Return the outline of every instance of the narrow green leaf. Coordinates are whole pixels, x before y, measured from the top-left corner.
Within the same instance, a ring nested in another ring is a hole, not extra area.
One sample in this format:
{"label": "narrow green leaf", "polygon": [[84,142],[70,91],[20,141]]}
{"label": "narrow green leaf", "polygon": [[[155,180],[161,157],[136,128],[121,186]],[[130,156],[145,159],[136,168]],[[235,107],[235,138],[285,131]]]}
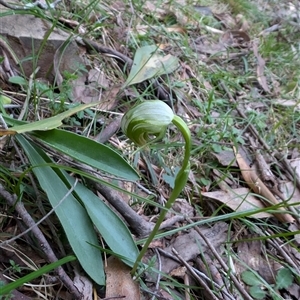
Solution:
{"label": "narrow green leaf", "polygon": [[286,268],[282,268],[277,272],[276,279],[276,287],[277,289],[281,289],[285,288],[286,289],[290,286],[292,285],[293,281],[294,278],[292,273],[290,269]]}
{"label": "narrow green leaf", "polygon": [[62,120],[78,112],[88,108],[96,105],[100,103],[95,103],[85,104],[79,105],[77,106],[64,112],[53,117],[52,117],[31,123],[30,123],[13,127],[8,129],[13,130],[18,133],[23,133],[37,130],[38,131],[45,131],[53,129],[58,127],[62,125]]}
{"label": "narrow green leaf", "polygon": [[1,287],[0,291],[0,295],[5,295],[9,293],[15,289],[21,286],[25,283],[32,281],[34,279],[39,277],[68,262],[76,260],[76,256],[68,256],[66,257],[61,259],[48,265],[46,265],[35,271],[21,278],[2,287]]}
{"label": "narrow green leaf", "polygon": [[[92,192],[83,185],[78,183],[75,188],[75,192],[83,203],[91,219],[96,227],[99,231],[105,241],[113,252],[122,256],[127,259],[123,259],[124,263],[132,267],[139,253],[138,249],[134,241],[130,232],[127,227],[121,219],[100,199]],[[64,172],[65,175],[70,184],[73,185],[74,183],[74,179]]]}
{"label": "narrow green leaf", "polygon": [[157,53],[158,48],[154,45],[149,45],[138,48],[136,52],[134,58],[133,64],[130,72],[124,86],[128,86],[134,84],[142,82],[155,76],[160,76],[164,74],[168,74],[176,70],[179,65],[179,61],[177,57],[171,55],[163,56]]}
{"label": "narrow green leaf", "polygon": [[[84,207],[79,203],[75,197],[71,194],[57,207],[55,211],[63,227],[69,242],[82,267],[93,280],[100,285],[105,285],[105,278],[102,260],[100,252],[89,244],[98,245],[98,240],[91,221]],[[48,162],[42,157],[47,155],[43,151],[27,141],[22,135],[17,135],[16,138],[23,148],[32,166],[36,166],[33,171],[41,187],[47,195],[50,202],[53,207],[57,205],[62,198],[66,195],[69,189],[51,167],[47,166],[42,166]]]}
{"label": "narrow green leaf", "polygon": [[55,130],[40,132],[42,131],[31,133],[50,146],[68,155],[81,162],[113,175],[134,181],[140,178],[134,169],[116,152],[108,147],[93,140],[87,138],[67,131],[55,129]]}

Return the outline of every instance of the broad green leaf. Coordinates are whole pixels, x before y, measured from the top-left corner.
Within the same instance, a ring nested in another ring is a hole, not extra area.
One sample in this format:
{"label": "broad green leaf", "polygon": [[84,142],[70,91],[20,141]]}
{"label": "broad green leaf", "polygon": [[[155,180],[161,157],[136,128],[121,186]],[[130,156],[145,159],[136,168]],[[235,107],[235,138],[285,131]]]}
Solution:
{"label": "broad green leaf", "polygon": [[277,272],[276,279],[276,288],[279,289],[283,289],[283,288],[287,289],[288,287],[292,285],[294,277],[293,276],[292,272],[287,268],[282,268]]}
{"label": "broad green leaf", "polygon": [[253,285],[251,286],[257,285],[261,285],[262,282],[261,281],[253,272],[249,271],[245,271],[240,275],[242,276],[242,280],[248,285]]}
{"label": "broad green leaf", "polygon": [[[96,248],[90,245],[99,245],[96,234],[94,230],[93,225],[84,207],[79,203],[75,197],[71,194],[54,210],[59,219],[63,227],[69,242],[82,267],[93,280],[100,285],[105,285],[105,278],[102,260],[100,252]],[[17,135],[16,138],[23,148],[32,166],[34,166],[33,171],[41,187],[45,192],[50,202],[53,207],[57,205],[61,199],[65,197],[69,189],[51,167],[44,165],[48,162],[43,158],[47,155],[43,151],[27,141],[22,135]]]}
{"label": "broad green leaf", "polygon": [[62,113],[52,117],[38,121],[22,125],[16,126],[9,128],[9,131],[14,131],[17,133],[22,133],[34,131],[45,131],[53,129],[58,127],[62,125],[62,120],[78,112],[88,108],[96,105],[100,103],[89,103],[91,104],[87,104],[79,105]]}
{"label": "broad green leaf", "polygon": [[160,76],[164,74],[168,74],[176,70],[179,66],[179,61],[177,57],[170,55],[163,56],[158,54],[158,50],[157,46],[153,45],[150,45],[141,47],[136,51],[132,67],[124,86],[127,86],[142,82],[156,76]]}
{"label": "broad green leaf", "polygon": [[134,169],[116,152],[110,148],[93,140],[87,138],[67,131],[55,129],[55,130],[40,132],[42,131],[30,133],[35,136],[51,147],[68,155],[81,162],[113,175],[134,181],[140,178]]}
{"label": "broad green leaf", "polygon": [[266,291],[262,290],[261,287],[262,286],[252,286],[251,288],[250,286],[249,292],[251,296],[255,299],[264,299],[266,296]]}
{"label": "broad green leaf", "polygon": [[76,256],[68,256],[66,257],[61,259],[48,265],[46,265],[37,270],[14,281],[0,288],[0,295],[5,295],[9,293],[15,289],[21,286],[25,283],[32,281],[32,280],[41,276],[66,263],[76,260]]}
{"label": "broad green leaf", "polygon": [[[130,232],[127,227],[121,219],[100,199],[92,192],[83,185],[78,183],[75,188],[75,192],[83,203],[91,219],[96,227],[99,231],[105,241],[113,252],[122,256],[127,259],[123,259],[124,263],[132,267],[137,257],[139,252]],[[64,173],[72,186],[74,183],[74,179],[68,175],[69,174]]]}

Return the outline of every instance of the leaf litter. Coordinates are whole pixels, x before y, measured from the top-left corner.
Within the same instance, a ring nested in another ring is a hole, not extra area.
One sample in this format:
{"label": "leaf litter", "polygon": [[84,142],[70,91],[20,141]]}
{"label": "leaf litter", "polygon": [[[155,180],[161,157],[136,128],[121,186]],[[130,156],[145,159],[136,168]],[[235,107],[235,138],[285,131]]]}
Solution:
{"label": "leaf litter", "polygon": [[[299,154],[296,150],[299,137],[296,133],[299,126],[296,119],[294,137],[276,136],[276,130],[272,131],[275,138],[287,143],[285,160],[276,158],[275,152],[282,151],[264,129],[278,126],[274,119],[276,113],[286,114],[276,108],[299,110],[297,87],[290,78],[292,89],[286,95],[278,70],[271,70],[273,61],[266,51],[262,51],[268,37],[274,34],[276,39],[291,41],[284,27],[300,21],[291,2],[289,7],[277,2],[277,9],[265,4],[260,12],[258,2],[248,1],[251,9],[257,5],[257,18],[263,13],[269,18],[280,17],[269,25],[261,21],[259,31],[255,30],[255,23],[245,9],[234,16],[234,7],[213,4],[209,6],[190,5],[184,0],[159,5],[159,1],[145,2],[143,14],[135,7],[128,8],[123,1],[116,1],[112,6],[104,1],[100,6],[105,15],[103,29],[98,35],[106,46],[93,52],[64,31],[58,30],[47,39],[46,52],[39,56],[37,75],[50,84],[56,84],[61,95],[68,94],[68,101],[85,103],[89,106],[96,101],[104,101],[97,108],[110,113],[102,117],[102,125],[115,121],[114,113],[124,113],[127,103],[135,103],[139,98],[152,99],[158,97],[167,102],[171,99],[175,111],[189,122],[195,141],[195,155],[191,158],[194,167],[189,184],[168,215],[164,229],[166,234],[152,243],[144,260],[149,267],[142,276],[143,292],[130,275],[130,269],[112,256],[108,259],[106,297],[124,297],[128,299],[139,299],[138,295],[179,299],[211,299],[208,289],[213,290],[215,299],[262,299],[266,297],[290,297],[299,298],[299,285],[295,275],[299,276],[299,250],[298,225],[300,185]],[[168,140],[176,146],[176,151],[168,149],[151,150],[148,163],[143,156],[135,155],[131,144],[120,134],[114,135],[108,142],[135,163],[144,179],[137,185],[119,184],[127,194],[125,198],[131,215],[114,206],[118,212],[131,226],[142,227],[140,223],[129,223],[129,219],[140,216],[151,226],[172,185],[172,172],[180,162],[180,153],[177,136],[170,129]],[[14,24],[21,20],[27,24],[18,31],[0,31],[8,45],[2,47],[1,84],[11,90],[17,89],[8,82],[10,78],[20,74],[20,64],[43,40],[45,32],[40,20],[29,15],[5,16]],[[91,281],[83,276],[79,281],[86,287],[86,299],[91,299]],[[243,146],[237,145],[233,135],[225,136],[234,127],[243,141]],[[137,242],[150,232],[152,226],[146,227],[145,231],[133,231]],[[25,75],[29,77],[35,71],[31,64],[24,64]],[[234,111],[236,107],[253,117],[244,120]],[[241,80],[234,83],[226,79],[229,73],[238,74]],[[184,37],[192,52],[188,54],[178,41]],[[148,44],[134,47],[127,42],[135,42],[146,38]],[[57,288],[48,288],[54,295],[64,298]],[[190,283],[185,296],[183,286],[177,284],[183,281]],[[265,124],[253,121],[256,115],[266,119]],[[272,149],[261,143],[261,139],[269,139]],[[188,262],[197,275],[191,273],[182,261]],[[155,25],[149,25],[149,16],[158,21]],[[223,117],[222,105],[226,107],[228,120]],[[5,225],[3,231],[9,233],[13,225]],[[213,91],[216,106],[208,100]],[[35,28],[37,36],[25,36]],[[17,241],[17,247],[25,249],[25,245]],[[116,199],[122,201],[122,194],[118,192]],[[222,262],[230,267],[230,272],[223,267]],[[175,24],[170,26],[167,18],[172,19]],[[99,28],[95,27],[91,32],[96,35]],[[65,90],[64,82],[69,83],[69,89]],[[24,295],[34,294],[21,289]],[[99,16],[96,12],[93,16],[96,22]],[[55,119],[55,127],[62,124]],[[49,29],[53,24],[44,20],[47,24]],[[44,229],[45,234],[49,236],[49,229]],[[229,86],[227,91],[223,88],[225,83]],[[258,136],[251,126],[259,130]],[[250,141],[247,130],[255,142]],[[12,102],[25,99],[21,96]],[[256,153],[263,152],[263,159]],[[217,250],[218,258],[211,248]],[[198,60],[189,60],[194,55]],[[128,11],[133,20],[128,19]],[[224,72],[217,74],[219,68]],[[105,192],[98,190],[100,196]],[[240,286],[246,290],[244,295]],[[4,143],[2,150],[7,151]],[[201,66],[201,73],[196,66]],[[210,148],[212,144],[219,147]],[[189,217],[194,224],[188,222]]]}

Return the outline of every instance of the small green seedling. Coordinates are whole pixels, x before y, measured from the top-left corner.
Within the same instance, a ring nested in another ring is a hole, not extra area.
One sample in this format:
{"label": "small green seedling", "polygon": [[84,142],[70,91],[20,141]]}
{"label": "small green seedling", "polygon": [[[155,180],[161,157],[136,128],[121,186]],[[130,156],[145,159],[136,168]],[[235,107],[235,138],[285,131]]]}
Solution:
{"label": "small green seedling", "polygon": [[242,278],[245,283],[250,286],[249,292],[252,297],[256,299],[264,299],[268,293],[272,296],[272,299],[277,300],[282,299],[282,297],[278,295],[275,291],[285,288],[285,289],[289,287],[293,282],[294,277],[290,269],[286,268],[281,268],[277,273],[275,280],[276,280],[275,284],[268,284],[260,277],[251,271],[246,271],[242,273]]}

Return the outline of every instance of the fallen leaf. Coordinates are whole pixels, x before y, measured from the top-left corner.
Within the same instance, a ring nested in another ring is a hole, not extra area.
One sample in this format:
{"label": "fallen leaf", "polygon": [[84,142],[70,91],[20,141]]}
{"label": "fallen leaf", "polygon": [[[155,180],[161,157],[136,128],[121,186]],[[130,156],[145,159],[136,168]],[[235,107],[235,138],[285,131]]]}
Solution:
{"label": "fallen leaf", "polygon": [[133,280],[130,273],[131,269],[127,266],[119,259],[113,256],[110,256],[107,261],[107,265],[105,269],[106,273],[106,298],[114,297],[122,299],[133,300],[140,300],[140,295],[139,284]]}
{"label": "fallen leaf", "polygon": [[270,93],[270,90],[267,83],[267,80],[264,74],[265,62],[265,61],[258,52],[258,46],[257,42],[254,42],[253,45],[253,52],[257,60],[257,79],[260,85],[263,89],[265,92]]}
{"label": "fallen leaf", "polygon": [[[172,248],[175,248],[178,253],[184,260],[189,261],[197,257],[199,254],[210,250],[202,238],[195,229],[191,229],[189,233],[179,235],[171,242],[169,246],[163,250],[173,255]],[[210,227],[204,226],[199,226],[200,230],[205,236],[209,238],[211,245],[216,248],[219,253],[223,252],[220,247],[226,240],[228,238],[227,235],[228,225],[224,222],[217,222],[214,226]],[[181,264],[167,257],[163,256],[161,258],[161,269],[163,273],[169,274],[173,270],[181,265]]]}
{"label": "fallen leaf", "polygon": [[254,240],[242,241],[237,243],[237,252],[238,258],[236,261],[236,269],[237,275],[240,275],[241,273],[249,268],[257,271],[260,276],[266,281],[271,284],[275,282],[274,274],[276,274],[277,270],[282,266],[270,257],[266,257],[264,253],[265,253],[266,249],[264,249],[264,245],[261,240],[256,240],[256,235],[247,235],[242,237],[245,239],[252,239]]}
{"label": "fallen leaf", "polygon": [[[13,49],[13,55],[19,64],[16,64],[13,60],[11,61],[12,65],[18,68],[20,73],[25,75],[28,77],[33,73],[35,66],[39,66],[39,70],[35,77],[50,79],[48,80],[53,81],[55,75],[52,68],[54,56],[57,49],[70,38],[70,34],[58,28],[53,29],[53,24],[47,20],[39,18],[29,14],[13,14],[11,15],[1,16],[0,35],[4,37],[11,49]],[[77,51],[78,47],[76,41],[71,41],[69,44],[68,50]],[[44,39],[47,35],[47,40]]]}
{"label": "fallen leaf", "polygon": [[230,14],[226,12],[221,12],[223,13],[215,13],[213,14],[216,19],[220,21],[223,26],[228,29],[232,29],[236,27],[236,21]]}
{"label": "fallen leaf", "polygon": [[246,48],[249,46],[250,38],[246,32],[240,31],[226,31],[221,38],[221,42],[225,44],[226,46],[235,47],[241,47]]}
{"label": "fallen leaf", "polygon": [[[239,212],[245,212],[256,209],[260,209],[264,208],[263,204],[254,196],[248,188],[241,188],[231,189],[228,187],[227,191],[222,190],[210,192],[202,192],[201,194],[206,197],[212,199],[219,201],[223,203],[234,211]],[[271,214],[264,212],[259,212],[250,215],[249,217],[254,218],[266,218],[271,216]]]}
{"label": "fallen leaf", "polygon": [[[263,201],[264,205],[269,206],[276,205],[280,204],[280,203],[265,185],[261,180],[256,173],[254,169],[249,166],[241,155],[241,154],[237,152],[235,148],[233,148],[235,153],[238,164],[243,177],[245,181],[248,185],[256,194],[261,195],[260,200]],[[287,213],[274,213],[275,217],[282,222],[287,223],[293,223],[295,220],[282,206],[277,209]]]}
{"label": "fallen leaf", "polygon": [[295,99],[296,100],[288,99],[273,99],[275,100],[271,103],[278,105],[286,107],[294,107],[294,109],[299,111],[300,109],[300,104],[299,100]]}

